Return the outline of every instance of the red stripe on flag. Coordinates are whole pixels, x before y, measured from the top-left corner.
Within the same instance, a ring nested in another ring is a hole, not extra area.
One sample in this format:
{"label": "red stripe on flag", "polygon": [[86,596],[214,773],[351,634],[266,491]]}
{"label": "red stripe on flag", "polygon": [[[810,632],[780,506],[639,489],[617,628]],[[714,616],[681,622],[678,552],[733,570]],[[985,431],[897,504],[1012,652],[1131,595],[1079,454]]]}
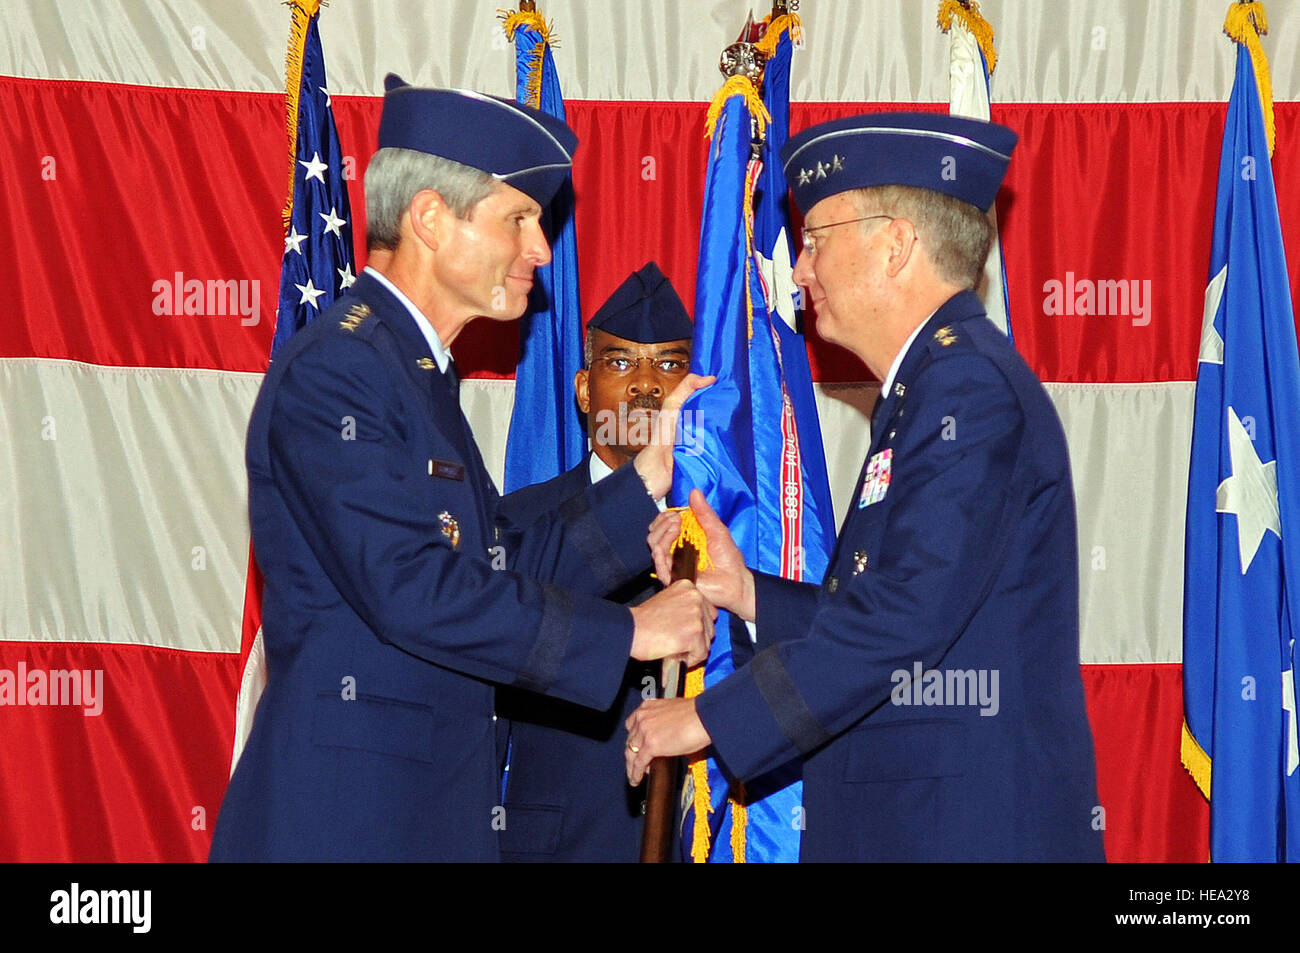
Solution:
{"label": "red stripe on flag", "polygon": [[239,677],[237,656],[115,644],[0,642],[0,669],[16,674],[21,665],[30,684],[34,673],[73,670],[99,672],[103,689],[102,712],[85,715],[86,706],[2,704],[0,718],[5,738],[0,757],[0,861],[195,861],[205,859],[228,776],[233,730],[233,701]]}
{"label": "red stripe on flag", "polygon": [[1099,664],[1082,666],[1085,695],[1095,742],[1098,774],[1098,793],[1104,813],[1106,853],[1110,862],[1205,862],[1208,858],[1209,806],[1181,765],[1180,748],[1183,715],[1182,666],[1175,664],[1117,665]]}

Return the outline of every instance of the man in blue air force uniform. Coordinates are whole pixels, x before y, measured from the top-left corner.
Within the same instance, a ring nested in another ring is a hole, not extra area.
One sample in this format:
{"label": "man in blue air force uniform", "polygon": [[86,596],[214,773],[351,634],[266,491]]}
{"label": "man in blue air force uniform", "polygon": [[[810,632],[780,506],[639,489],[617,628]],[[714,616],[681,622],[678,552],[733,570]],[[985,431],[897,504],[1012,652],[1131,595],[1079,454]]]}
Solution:
{"label": "man in blue air force uniform", "polygon": [[[674,586],[633,609],[577,592],[602,593],[648,567],[645,531],[671,481],[670,436],[611,477],[522,528],[505,519],[458,402],[458,377],[448,349],[468,320],[514,320],[524,311],[534,269],[551,258],[538,218],[569,170],[576,138],[564,123],[510,101],[468,91],[417,89],[389,76],[375,155],[366,171],[369,265],[346,296],[290,340],[269,369],[251,417],[247,449],[253,543],[265,577],[264,628],[270,677],[250,738],[225,796],[210,852],[213,860],[498,860],[498,832],[510,822],[500,805],[494,685],[509,684],[604,710],[613,703],[629,661],[685,651],[703,658],[711,630],[710,608],[693,586]],[[667,419],[700,380],[692,377],[667,403]]]}
{"label": "man in blue air force uniform", "polygon": [[[802,860],[1102,860],[1102,821],[1078,658],[1078,588],[1075,514],[1067,450],[1058,417],[1039,381],[992,322],[971,290],[988,253],[991,231],[985,212],[993,204],[1017,137],[1003,126],[941,115],[897,113],[851,117],[815,126],[790,139],[782,151],[785,175],[805,215],[804,246],[793,275],[813,298],[820,335],[858,355],[884,383],[873,421],[870,449],[821,586],[793,583],[750,571],[698,490],[692,499],[717,567],[696,582],[713,603],[756,623],[757,644],[747,665],[694,700],[649,701],[629,719],[628,774],[638,781],[652,756],[690,753],[709,745],[730,776],[748,780],[799,756],[805,758]],[[665,514],[651,530],[660,573],[677,517]]]}
{"label": "man in blue air force uniform", "polygon": [[[498,693],[497,710],[502,719],[510,719],[509,764],[505,803],[509,824],[501,834],[502,859],[513,861],[636,861],[639,855],[644,791],[625,784],[623,750],[626,737],[622,724],[642,700],[642,691],[654,685],[659,666],[632,661],[612,707],[600,712],[529,692],[505,689]],[[592,450],[579,465],[547,482],[524,488],[503,498],[499,512],[524,526],[629,464],[651,439],[653,414],[661,410],[666,397],[688,373],[693,328],[686,309],[657,264],[650,262],[627,278],[589,322],[584,343],[584,368],[576,373],[574,384],[579,409],[585,414]],[[610,599],[635,606],[659,590],[647,572],[606,595]]]}

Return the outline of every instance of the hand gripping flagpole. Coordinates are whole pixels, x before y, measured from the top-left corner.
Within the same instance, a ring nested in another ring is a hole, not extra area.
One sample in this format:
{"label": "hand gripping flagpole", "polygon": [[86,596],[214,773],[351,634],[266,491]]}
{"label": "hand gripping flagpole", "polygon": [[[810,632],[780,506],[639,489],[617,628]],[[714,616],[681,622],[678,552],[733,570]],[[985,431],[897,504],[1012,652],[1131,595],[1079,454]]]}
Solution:
{"label": "hand gripping flagpole", "polygon": [[[680,784],[680,758],[655,758],[648,769],[645,822],[641,844],[640,863],[669,863],[675,846],[674,829],[674,799]],[[694,520],[688,508],[683,515],[683,528],[674,546],[669,583],[681,579],[695,580],[701,554],[703,532],[692,533],[687,530],[686,519]],[[661,674],[662,698],[672,699],[680,696],[685,665],[678,656],[663,659]]]}
{"label": "hand gripping flagpole", "polygon": [[[757,166],[751,154],[752,140],[764,133],[769,118],[755,87],[766,58],[756,47],[752,14],[739,40],[723,52],[720,69],[727,78],[706,114],[706,137],[713,139],[720,134],[706,177],[706,208],[701,230],[701,254],[725,254],[731,263],[743,262],[744,281],[702,301],[697,287],[694,368],[700,360],[717,361],[709,372],[730,373],[731,362],[744,358],[739,335],[748,341],[753,336],[752,237],[752,195]],[[676,844],[674,831],[677,760],[651,762],[642,862],[664,862]],[[707,862],[716,833],[711,829],[709,815],[723,816],[711,803],[707,760],[702,754],[691,761],[682,815],[694,812],[689,838],[691,860]],[[704,532],[687,507],[682,511],[682,529],[673,551],[672,579],[694,578],[694,562],[701,570],[709,568]],[[688,672],[682,693],[681,665],[669,660],[663,672],[664,697],[696,697],[704,688],[705,664]],[[682,500],[685,478],[709,494],[712,481],[703,475],[679,469],[674,479],[675,499]],[[715,187],[723,189],[716,204],[721,224],[710,218],[709,201]],[[744,818],[744,805],[728,798],[733,816]],[[736,408],[719,406],[720,419],[730,419]],[[730,474],[737,469],[726,460],[715,460]],[[724,336],[716,341],[700,337],[703,331]],[[718,187],[715,173],[724,169],[723,185]],[[728,451],[721,444],[713,449],[724,456]],[[731,832],[743,831],[743,821]],[[739,850],[732,850],[743,858],[743,842]],[[731,100],[740,97],[739,107]]]}

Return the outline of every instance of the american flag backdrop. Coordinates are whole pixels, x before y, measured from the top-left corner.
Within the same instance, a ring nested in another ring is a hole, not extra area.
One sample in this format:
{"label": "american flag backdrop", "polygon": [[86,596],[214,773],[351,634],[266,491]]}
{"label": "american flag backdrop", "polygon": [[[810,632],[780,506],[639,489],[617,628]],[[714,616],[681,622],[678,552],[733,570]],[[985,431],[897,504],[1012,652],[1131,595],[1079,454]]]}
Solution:
{"label": "american flag backdrop", "polygon": [[[291,11],[273,0],[103,0],[89,17],[74,0],[9,0],[0,52],[0,107],[4,249],[0,280],[11,301],[0,329],[0,520],[0,860],[199,860],[205,856],[231,763],[249,555],[242,437],[281,313],[309,314],[365,263],[362,176],[376,138],[384,74],[513,97],[515,60],[493,0],[337,2],[320,12],[319,37],[329,76],[299,100],[300,116],[335,115],[338,150],[318,124],[308,152],[288,153],[284,64]],[[981,10],[996,32],[991,115],[1021,136],[997,209],[1016,346],[1047,385],[1069,438],[1080,519],[1081,663],[1098,753],[1100,814],[1111,860],[1205,860],[1209,844],[1207,804],[1181,766],[1183,551],[1192,416],[1220,151],[1238,47],[1221,33],[1228,0],[1071,0],[1049,5],[986,0]],[[685,301],[693,301],[705,162],[704,109],[721,81],[715,63],[752,8],[743,0],[627,4],[616,0],[551,0],[542,6],[560,41],[552,53],[579,144],[574,172],[581,297],[590,311],[647,258],[659,261]],[[802,0],[805,41],[792,57],[790,129],[868,109],[949,109],[949,40],[936,25],[937,0]],[[1277,143],[1272,165],[1293,298],[1300,283],[1300,5],[1272,0],[1263,48],[1271,64]],[[874,383],[860,363],[818,340],[812,315],[809,353],[835,510],[841,517],[865,450]],[[515,326],[475,322],[454,344],[464,403],[494,478],[500,483],[518,343]],[[338,256],[281,283],[301,233]],[[285,223],[291,161],[294,181],[326,204]]]}

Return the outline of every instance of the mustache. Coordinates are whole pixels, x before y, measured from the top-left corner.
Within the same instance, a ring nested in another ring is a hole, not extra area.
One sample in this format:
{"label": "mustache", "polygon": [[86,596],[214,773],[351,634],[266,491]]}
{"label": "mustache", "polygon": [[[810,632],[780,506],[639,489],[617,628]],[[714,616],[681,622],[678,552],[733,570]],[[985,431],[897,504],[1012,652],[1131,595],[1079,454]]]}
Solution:
{"label": "mustache", "polygon": [[637,410],[648,410],[659,411],[662,409],[663,399],[649,394],[642,394],[636,396],[630,400],[626,401],[625,405],[628,411]]}

